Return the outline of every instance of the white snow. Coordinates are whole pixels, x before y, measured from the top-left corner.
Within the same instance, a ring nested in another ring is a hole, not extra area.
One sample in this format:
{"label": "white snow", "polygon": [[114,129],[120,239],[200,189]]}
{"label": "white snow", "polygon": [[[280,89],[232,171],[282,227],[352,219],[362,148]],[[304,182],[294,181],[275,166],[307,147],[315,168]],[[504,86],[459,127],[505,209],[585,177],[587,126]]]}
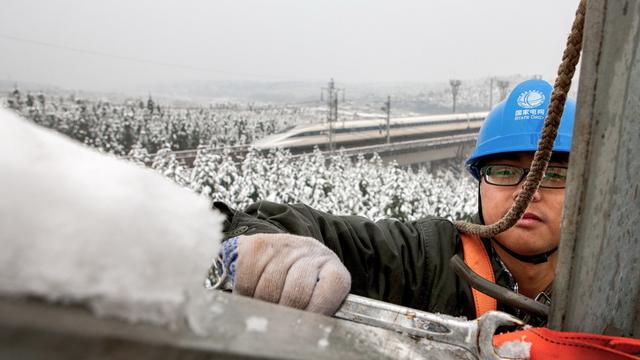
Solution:
{"label": "white snow", "polygon": [[[414,220],[430,215],[459,219],[472,215],[477,211],[477,182],[459,169],[441,169],[431,172],[424,169],[417,171],[401,168],[394,164],[385,165],[377,154],[371,160],[360,157],[354,161],[338,152],[336,156],[328,156],[318,151],[304,156],[293,156],[286,151],[279,150],[268,154],[263,154],[251,149],[239,165],[231,162],[227,156],[200,149],[192,169],[181,168],[175,159],[155,159],[154,164],[156,170],[199,193],[206,194],[214,200],[222,201],[237,209],[243,209],[258,200],[265,200],[283,203],[303,203],[315,209],[338,215],[361,215],[374,220],[391,217],[403,220]],[[164,157],[172,154],[162,152]]]}
{"label": "white snow", "polygon": [[202,284],[211,258],[215,256],[221,236],[221,216],[211,210],[207,199],[175,184],[152,171],[97,152],[52,131],[37,126],[4,109],[0,109],[0,285],[0,296],[32,295],[55,301],[86,303],[98,316],[114,316],[130,320],[175,325],[187,316],[185,308],[187,298],[201,296]]}
{"label": "white snow", "polygon": [[523,340],[509,341],[504,343],[496,348],[496,353],[501,357],[512,359],[521,359],[523,360],[530,359],[530,354],[532,343]]}
{"label": "white snow", "polygon": [[263,317],[255,316],[251,316],[246,319],[245,318],[246,331],[251,332],[266,332],[268,327],[268,319],[267,319]]}
{"label": "white snow", "polygon": [[327,338],[322,338],[318,340],[318,347],[323,348],[325,348],[329,346],[329,342]]}
{"label": "white snow", "polygon": [[[71,97],[67,98],[26,94],[17,91],[7,95],[7,103],[35,123],[55,129],[104,152],[125,156],[137,164],[146,164],[173,181],[196,192],[224,202],[237,209],[242,209],[258,200],[292,203],[303,203],[319,210],[342,215],[361,215],[373,219],[392,217],[402,220],[414,220],[429,215],[446,217],[453,220],[465,218],[477,211],[477,182],[464,172],[460,159],[442,163],[430,170],[412,171],[395,165],[383,164],[379,157],[352,159],[337,152],[332,156],[320,153],[293,156],[286,151],[274,151],[266,155],[253,150],[243,159],[229,153],[230,149],[255,143],[259,139],[276,134],[280,130],[311,121],[316,123],[325,118],[325,109],[271,104],[224,104],[190,109],[162,106],[150,99],[140,99],[120,104]],[[192,168],[188,168],[172,150],[197,148],[197,156]],[[444,95],[450,101],[450,95],[425,93],[428,98],[437,99]],[[472,88],[473,84],[465,84],[466,89]],[[422,106],[426,99],[420,94]]]}
{"label": "white snow", "polygon": [[322,337],[318,340],[318,347],[322,349],[323,349],[329,346],[329,336],[333,330],[332,327],[327,326],[323,328],[323,333]]}
{"label": "white snow", "polygon": [[222,305],[218,303],[213,303],[209,308],[210,313],[214,315],[221,315],[225,311],[223,306]]}

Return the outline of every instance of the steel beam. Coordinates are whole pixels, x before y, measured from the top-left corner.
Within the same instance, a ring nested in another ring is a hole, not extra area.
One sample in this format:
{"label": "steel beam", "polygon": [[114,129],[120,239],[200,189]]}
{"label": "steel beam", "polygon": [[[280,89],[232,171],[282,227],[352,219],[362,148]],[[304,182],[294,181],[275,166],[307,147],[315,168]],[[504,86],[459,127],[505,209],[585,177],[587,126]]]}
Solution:
{"label": "steel beam", "polygon": [[463,348],[423,339],[419,340],[391,331],[302,311],[230,294],[203,289],[201,298],[192,300],[186,307],[190,315],[183,323],[175,328],[141,323],[133,323],[118,319],[97,317],[84,306],[55,304],[34,300],[0,297],[0,359],[45,359],[49,360],[76,359],[167,359],[176,360],[213,359],[425,359],[463,359],[474,360],[474,356]]}

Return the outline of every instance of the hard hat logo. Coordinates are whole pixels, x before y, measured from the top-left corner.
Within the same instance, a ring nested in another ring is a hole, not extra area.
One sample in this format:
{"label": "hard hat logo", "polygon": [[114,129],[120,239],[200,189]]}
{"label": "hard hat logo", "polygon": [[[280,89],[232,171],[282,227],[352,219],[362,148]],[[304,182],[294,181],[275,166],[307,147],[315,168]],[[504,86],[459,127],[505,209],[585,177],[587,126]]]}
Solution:
{"label": "hard hat logo", "polygon": [[541,91],[537,90],[528,90],[523,92],[518,96],[517,101],[518,106],[527,109],[535,108],[540,106],[540,105],[544,104],[546,97]]}
{"label": "hard hat logo", "polygon": [[[480,170],[478,166],[482,158],[503,153],[518,152],[533,152],[537,150],[541,130],[543,126],[553,87],[545,81],[540,79],[533,79],[524,81],[516,85],[507,99],[496,105],[488,115],[482,125],[473,154],[466,161],[467,169],[476,179],[480,180]],[[554,152],[570,152],[575,109],[575,100],[568,98],[566,102],[557,135],[553,148]]]}

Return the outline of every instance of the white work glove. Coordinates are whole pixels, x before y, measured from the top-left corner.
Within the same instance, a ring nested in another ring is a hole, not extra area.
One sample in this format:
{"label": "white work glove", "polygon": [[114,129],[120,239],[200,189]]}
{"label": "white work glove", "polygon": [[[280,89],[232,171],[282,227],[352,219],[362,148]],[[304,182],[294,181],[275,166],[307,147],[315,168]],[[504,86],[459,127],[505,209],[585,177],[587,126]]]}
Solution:
{"label": "white work glove", "polygon": [[235,268],[235,277],[234,292],[243,295],[304,310],[330,315],[334,314],[350,291],[351,283],[351,276],[336,254],[324,245],[315,239],[287,234],[258,234],[237,237],[238,250]]}

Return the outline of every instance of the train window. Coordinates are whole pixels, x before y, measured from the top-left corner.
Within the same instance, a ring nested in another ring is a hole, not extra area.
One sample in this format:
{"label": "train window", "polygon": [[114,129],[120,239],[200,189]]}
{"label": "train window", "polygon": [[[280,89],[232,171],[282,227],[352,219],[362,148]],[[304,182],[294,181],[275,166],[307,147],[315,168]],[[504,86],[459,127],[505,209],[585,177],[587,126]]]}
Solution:
{"label": "train window", "polygon": [[[460,119],[447,119],[449,120],[427,121],[420,122],[414,123],[399,123],[391,124],[392,129],[404,128],[422,126],[446,124],[462,122]],[[334,133],[347,133],[371,131],[384,131],[386,128],[386,123],[381,123],[373,126],[359,127],[337,128],[334,129]],[[328,136],[328,131],[326,128],[325,130],[311,131],[307,131],[296,134],[291,137],[298,137],[321,136],[319,135]]]}

